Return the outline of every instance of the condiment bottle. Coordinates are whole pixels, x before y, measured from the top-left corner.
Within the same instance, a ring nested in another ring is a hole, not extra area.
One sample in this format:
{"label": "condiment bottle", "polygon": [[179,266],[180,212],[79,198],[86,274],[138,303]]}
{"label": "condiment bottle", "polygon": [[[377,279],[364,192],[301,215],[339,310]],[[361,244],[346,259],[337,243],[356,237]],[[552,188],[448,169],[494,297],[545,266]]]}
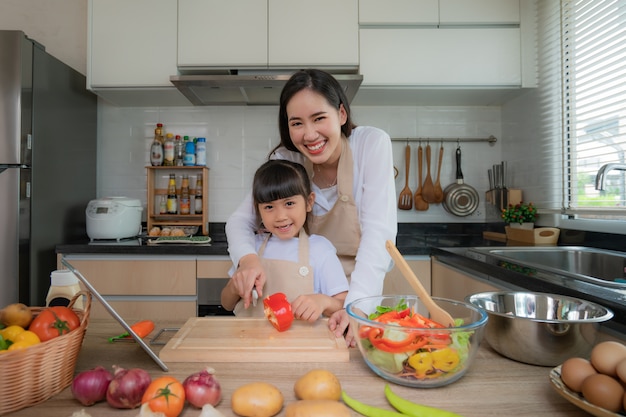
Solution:
{"label": "condiment bottle", "polygon": [[190,140],[186,142],[185,147],[185,153],[183,161],[183,165],[188,166],[194,166],[196,161],[195,160],[195,146],[194,141]]}
{"label": "condiment bottle", "polygon": [[181,135],[176,135],[175,140],[175,166],[183,166],[184,150],[184,144],[181,139]]}
{"label": "condiment bottle", "polygon": [[163,147],[163,159],[164,157],[163,164],[165,166],[174,166],[175,154],[175,146],[173,138],[175,136],[171,133],[167,133],[165,141]]}
{"label": "condiment bottle", "polygon": [[178,208],[176,190],[176,185],[175,174],[171,173],[169,177],[168,189],[167,196],[167,214],[178,214]]}
{"label": "condiment bottle", "polygon": [[196,146],[195,152],[196,158],[195,165],[200,166],[206,166],[206,139],[203,137],[200,137],[196,139],[196,141],[195,148]]}
{"label": "condiment bottle", "polygon": [[164,156],[163,153],[163,147],[164,139],[163,141],[162,131],[163,125],[159,122],[155,130],[155,135],[154,140],[151,146],[150,155],[151,166],[159,166],[163,165]]}
{"label": "condiment bottle", "polygon": [[196,184],[194,202],[194,213],[197,214],[201,214],[203,210],[203,203],[202,205],[203,200],[202,196],[203,192],[202,175],[198,175],[197,177]]}
{"label": "condiment bottle", "polygon": [[187,175],[183,175],[181,189],[180,213],[181,214],[190,214],[190,199],[189,184],[189,180]]}
{"label": "condiment bottle", "polygon": [[[70,270],[56,270],[51,272],[50,278],[51,280],[51,285],[46,298],[46,306],[68,306],[75,294],[81,291],[78,279]],[[73,308],[83,309],[83,301],[81,296],[73,303]]]}

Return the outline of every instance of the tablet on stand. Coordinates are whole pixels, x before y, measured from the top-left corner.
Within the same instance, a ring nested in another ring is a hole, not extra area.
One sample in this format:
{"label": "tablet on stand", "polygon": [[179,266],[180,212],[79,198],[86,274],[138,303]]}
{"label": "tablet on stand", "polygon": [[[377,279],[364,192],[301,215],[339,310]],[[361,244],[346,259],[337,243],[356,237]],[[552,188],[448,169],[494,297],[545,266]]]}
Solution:
{"label": "tablet on stand", "polygon": [[105,308],[122,326],[153,360],[160,366],[163,371],[169,371],[169,369],[166,365],[155,353],[142,338],[135,333],[131,327],[99,293],[85,277],[77,270],[63,257],[60,262],[67,267],[85,286]]}

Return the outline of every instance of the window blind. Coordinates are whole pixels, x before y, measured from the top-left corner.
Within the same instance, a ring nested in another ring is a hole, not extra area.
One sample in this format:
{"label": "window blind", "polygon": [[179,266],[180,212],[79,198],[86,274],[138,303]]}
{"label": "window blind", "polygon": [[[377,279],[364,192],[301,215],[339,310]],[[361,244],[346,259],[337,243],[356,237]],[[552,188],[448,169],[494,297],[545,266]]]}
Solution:
{"label": "window blind", "polygon": [[[563,117],[561,129],[562,148],[564,153],[562,163],[563,173],[562,196],[563,210],[573,218],[626,219],[626,0],[561,0],[560,5],[560,44],[561,75],[561,106],[556,107]],[[606,164],[618,164],[604,174],[604,191],[596,190],[595,183],[599,169]],[[545,10],[553,15],[555,10]]]}

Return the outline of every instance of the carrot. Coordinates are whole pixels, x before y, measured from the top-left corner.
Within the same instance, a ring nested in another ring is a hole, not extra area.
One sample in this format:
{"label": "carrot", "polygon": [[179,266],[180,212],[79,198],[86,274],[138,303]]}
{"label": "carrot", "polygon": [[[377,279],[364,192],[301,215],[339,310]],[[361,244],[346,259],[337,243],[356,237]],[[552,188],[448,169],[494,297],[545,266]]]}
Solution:
{"label": "carrot", "polygon": [[[149,334],[154,330],[155,325],[153,321],[149,320],[144,320],[136,323],[131,326],[131,329],[141,338],[143,338]],[[127,338],[131,337],[129,332],[125,332],[117,336],[111,337],[107,340],[112,343],[114,340]]]}

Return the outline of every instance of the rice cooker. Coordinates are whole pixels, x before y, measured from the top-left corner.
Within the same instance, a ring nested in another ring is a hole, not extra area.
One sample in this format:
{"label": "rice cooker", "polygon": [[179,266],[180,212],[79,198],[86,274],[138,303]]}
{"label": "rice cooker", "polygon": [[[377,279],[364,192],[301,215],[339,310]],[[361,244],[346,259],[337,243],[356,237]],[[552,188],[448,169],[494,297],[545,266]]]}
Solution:
{"label": "rice cooker", "polygon": [[141,216],[143,209],[140,200],[124,197],[106,197],[98,199],[91,200],[86,209],[86,223],[87,235],[91,240],[102,239],[113,239],[117,240],[138,236],[141,232]]}

